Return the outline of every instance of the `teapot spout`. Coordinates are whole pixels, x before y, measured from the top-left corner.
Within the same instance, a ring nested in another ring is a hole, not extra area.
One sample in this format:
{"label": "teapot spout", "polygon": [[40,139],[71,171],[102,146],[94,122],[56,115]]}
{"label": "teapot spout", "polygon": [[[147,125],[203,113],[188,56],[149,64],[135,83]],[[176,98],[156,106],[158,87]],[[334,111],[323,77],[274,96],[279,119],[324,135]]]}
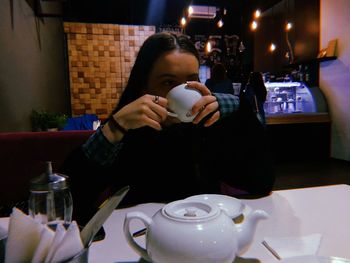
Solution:
{"label": "teapot spout", "polygon": [[260,219],[266,219],[270,216],[265,211],[261,210],[255,210],[257,211],[253,211],[247,215],[242,223],[238,224],[236,224],[236,228],[238,233],[238,250],[237,254],[240,255],[246,251],[251,243],[255,232],[257,224]]}

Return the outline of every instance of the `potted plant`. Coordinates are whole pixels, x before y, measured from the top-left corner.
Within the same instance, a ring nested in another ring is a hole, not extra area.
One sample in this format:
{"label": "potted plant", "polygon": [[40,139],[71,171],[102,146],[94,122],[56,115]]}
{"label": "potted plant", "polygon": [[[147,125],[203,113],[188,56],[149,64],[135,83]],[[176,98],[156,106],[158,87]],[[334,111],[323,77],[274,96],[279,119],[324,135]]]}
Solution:
{"label": "potted plant", "polygon": [[32,110],[30,117],[31,121],[32,129],[34,131],[44,131],[61,130],[65,125],[67,121],[67,115],[58,113],[52,113],[45,110]]}

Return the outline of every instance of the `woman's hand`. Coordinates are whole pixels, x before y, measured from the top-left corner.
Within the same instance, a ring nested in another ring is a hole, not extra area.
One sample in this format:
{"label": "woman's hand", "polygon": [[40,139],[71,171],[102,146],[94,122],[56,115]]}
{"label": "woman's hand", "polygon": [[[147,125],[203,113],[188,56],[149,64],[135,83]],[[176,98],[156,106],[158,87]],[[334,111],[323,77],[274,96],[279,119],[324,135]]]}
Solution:
{"label": "woman's hand", "polygon": [[198,113],[198,114],[193,121],[194,124],[197,124],[204,118],[208,115],[211,114],[211,115],[208,120],[205,121],[204,126],[206,127],[210,126],[221,118],[220,117],[219,105],[217,101],[215,96],[211,95],[211,93],[209,89],[203,84],[199,82],[192,81],[188,81],[190,82],[187,82],[188,87],[196,89],[202,93],[203,97],[193,106],[192,110],[192,114],[194,114]]}
{"label": "woman's hand", "polygon": [[[167,101],[165,98],[153,95],[147,94],[130,103],[122,108],[112,116],[114,119],[124,130],[135,129],[142,127],[147,126],[151,127],[157,130],[162,130],[161,124],[167,117],[167,111],[166,109]],[[107,123],[112,125],[104,125],[103,131],[105,135],[109,141],[114,142],[121,140],[123,136],[123,131],[114,125],[115,129],[113,127],[112,120]]]}
{"label": "woman's hand", "polygon": [[144,126],[148,126],[153,128],[157,130],[161,130],[161,122],[167,118],[167,111],[166,109],[167,101],[165,98],[158,96],[146,94],[134,101],[124,107],[112,116],[122,127],[123,127],[127,130],[132,129],[136,129]]}

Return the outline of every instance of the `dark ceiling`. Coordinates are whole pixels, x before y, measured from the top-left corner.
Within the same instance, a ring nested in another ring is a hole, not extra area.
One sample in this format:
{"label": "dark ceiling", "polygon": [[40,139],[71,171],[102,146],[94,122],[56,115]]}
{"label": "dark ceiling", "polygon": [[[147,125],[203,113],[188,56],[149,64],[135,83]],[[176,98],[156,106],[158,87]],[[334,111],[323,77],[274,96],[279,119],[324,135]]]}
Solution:
{"label": "dark ceiling", "polygon": [[[225,18],[225,32],[239,34],[241,29],[245,22],[251,19],[251,14],[256,8],[260,8],[262,11],[282,0],[199,0],[106,0],[65,0],[64,9],[64,20],[69,21],[103,23],[146,25],[177,25],[180,19],[189,5],[192,4],[216,6],[227,10],[227,14]],[[198,23],[196,30],[205,28],[210,31],[210,21],[197,20],[192,23]]]}

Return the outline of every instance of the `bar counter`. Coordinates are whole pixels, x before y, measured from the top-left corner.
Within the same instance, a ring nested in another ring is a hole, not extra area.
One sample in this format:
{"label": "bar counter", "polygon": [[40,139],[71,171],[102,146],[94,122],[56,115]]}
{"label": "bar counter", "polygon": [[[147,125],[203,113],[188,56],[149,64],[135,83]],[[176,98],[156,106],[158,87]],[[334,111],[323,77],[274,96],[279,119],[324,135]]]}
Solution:
{"label": "bar counter", "polygon": [[306,161],[315,160],[325,160],[330,157],[331,131],[331,119],[328,113],[290,113],[288,114],[269,114],[266,116],[268,143],[274,160],[279,161],[283,161],[302,160]]}
{"label": "bar counter", "polygon": [[328,113],[292,113],[290,114],[270,114],[266,116],[266,121],[267,125],[286,124],[308,123],[328,123],[331,121],[330,117]]}

